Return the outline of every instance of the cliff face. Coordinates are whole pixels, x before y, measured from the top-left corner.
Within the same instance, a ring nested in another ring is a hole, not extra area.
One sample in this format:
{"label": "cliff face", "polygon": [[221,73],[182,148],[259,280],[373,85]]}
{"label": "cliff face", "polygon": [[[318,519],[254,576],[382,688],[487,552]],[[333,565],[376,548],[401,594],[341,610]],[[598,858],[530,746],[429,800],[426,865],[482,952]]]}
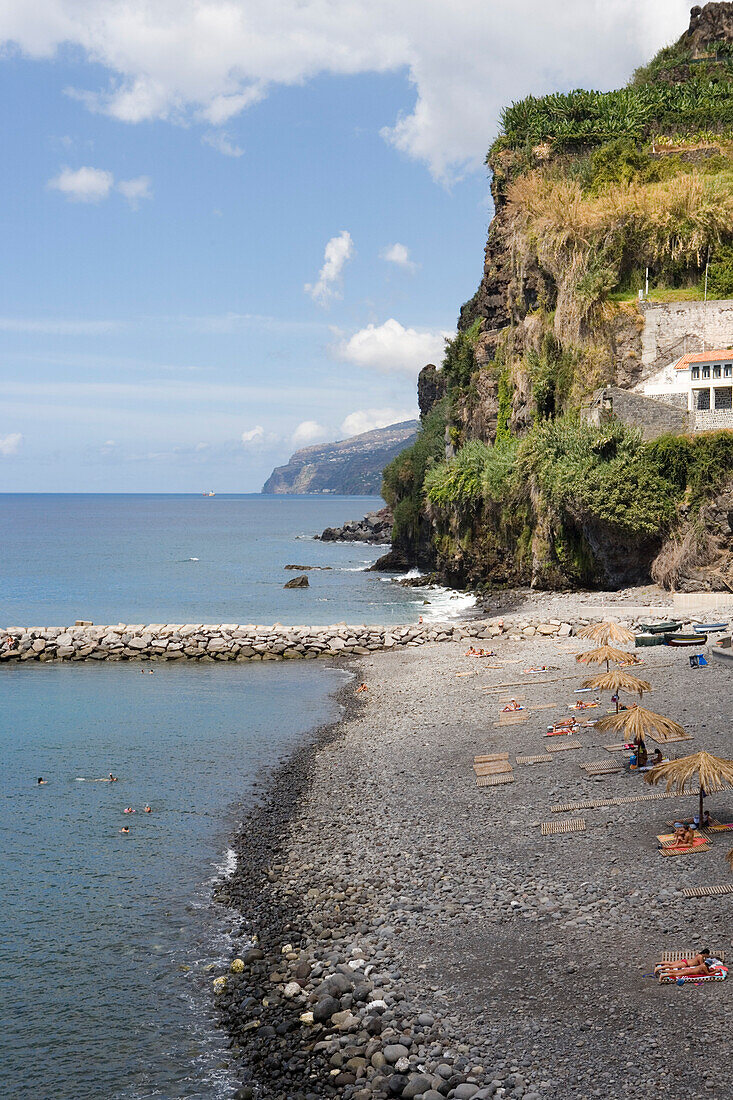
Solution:
{"label": "cliff face", "polygon": [[318,493],[332,493],[350,495],[379,495],[383,468],[400,452],[414,443],[418,426],[418,421],[408,421],[381,429],[377,429],[342,441],[308,447],[295,452],[286,465],[276,468],[263,486],[262,492],[274,494]]}
{"label": "cliff face", "polygon": [[[440,369],[428,365],[417,381],[422,428],[418,443],[386,469],[383,492],[395,515],[393,545],[401,561],[433,567],[451,584],[530,584],[544,588],[583,584],[611,587],[648,580],[657,557],[669,558],[683,528],[710,523],[704,504],[733,466],[733,440],[646,444],[621,425],[594,429],[579,422],[579,411],[601,385],[631,389],[641,378],[645,312],[637,300],[648,270],[659,301],[702,297],[706,259],[710,258],[708,297],[733,297],[733,3],[714,3],[692,10],[689,29],[616,93],[575,92],[525,100],[505,110],[502,131],[487,155],[495,210],[485,247],[483,276],[474,297],[461,308],[457,332]],[[714,477],[706,482],[703,470],[714,451]],[[721,554],[719,524],[715,536],[717,561]]]}

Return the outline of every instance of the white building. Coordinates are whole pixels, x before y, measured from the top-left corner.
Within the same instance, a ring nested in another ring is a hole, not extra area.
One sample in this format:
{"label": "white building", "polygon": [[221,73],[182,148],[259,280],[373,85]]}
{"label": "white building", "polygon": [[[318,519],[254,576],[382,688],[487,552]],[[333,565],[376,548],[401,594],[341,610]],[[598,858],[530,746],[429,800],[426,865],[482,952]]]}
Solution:
{"label": "white building", "polygon": [[660,369],[636,387],[636,391],[670,404],[678,405],[688,410],[691,431],[700,431],[724,428],[733,429],[733,348],[728,348],[688,354]]}

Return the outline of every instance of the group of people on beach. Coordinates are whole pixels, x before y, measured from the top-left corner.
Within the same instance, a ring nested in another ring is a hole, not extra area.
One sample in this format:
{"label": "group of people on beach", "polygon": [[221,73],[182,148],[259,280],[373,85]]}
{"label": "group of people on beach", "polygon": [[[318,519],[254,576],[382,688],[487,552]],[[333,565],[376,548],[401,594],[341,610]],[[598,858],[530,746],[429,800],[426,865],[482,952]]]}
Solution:
{"label": "group of people on beach", "polygon": [[654,972],[660,982],[672,980],[683,981],[689,978],[698,978],[727,975],[727,969],[721,959],[712,956],[708,947],[702,947],[698,953],[689,959],[683,958],[675,962],[661,962],[655,965]]}

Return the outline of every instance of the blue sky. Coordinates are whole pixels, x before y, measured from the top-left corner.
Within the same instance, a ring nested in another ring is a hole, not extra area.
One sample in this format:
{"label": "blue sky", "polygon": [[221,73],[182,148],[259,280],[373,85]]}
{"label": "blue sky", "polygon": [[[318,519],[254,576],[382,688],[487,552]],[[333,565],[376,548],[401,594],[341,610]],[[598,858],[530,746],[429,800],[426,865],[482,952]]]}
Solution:
{"label": "blue sky", "polygon": [[4,107],[0,202],[3,258],[0,315],[0,491],[257,491],[272,467],[303,443],[332,439],[415,414],[415,374],[426,361],[438,359],[461,304],[478,285],[490,210],[483,155],[495,133],[501,104],[522,94],[585,84],[609,87],[685,27],[687,4],[650,3],[640,13],[631,2],[550,5],[520,0],[507,16],[507,4],[402,0],[402,4],[286,0],[276,12],[257,0],[149,0],[122,6],[110,0],[9,0],[0,16],[0,93]]}

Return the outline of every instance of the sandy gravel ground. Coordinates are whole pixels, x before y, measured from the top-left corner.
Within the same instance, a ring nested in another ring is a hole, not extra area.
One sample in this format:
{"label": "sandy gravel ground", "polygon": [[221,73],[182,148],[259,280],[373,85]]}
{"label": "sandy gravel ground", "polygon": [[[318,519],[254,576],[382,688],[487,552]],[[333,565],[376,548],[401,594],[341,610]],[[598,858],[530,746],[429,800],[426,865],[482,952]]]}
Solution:
{"label": "sandy gravel ground", "polygon": [[[614,758],[601,747],[617,739],[584,728],[578,736],[583,749],[553,754],[553,763],[515,768],[514,784],[478,790],[470,767],[475,753],[536,754],[545,750],[544,728],[554,717],[564,716],[580,679],[574,653],[588,644],[575,639],[540,644],[499,642],[500,661],[465,659],[463,646],[445,645],[378,655],[364,662],[370,689],[365,710],[332,752],[349,772],[361,812],[368,798],[376,827],[363,856],[391,866],[396,898],[384,897],[385,910],[393,915],[422,903],[420,919],[406,927],[399,941],[406,975],[425,986],[425,999],[456,1018],[456,1032],[482,1044],[490,1062],[536,1065],[554,1096],[664,1095],[670,1098],[733,1094],[733,1066],[730,1019],[733,982],[693,987],[660,987],[647,976],[662,949],[688,949],[704,942],[713,949],[731,949],[733,896],[685,901],[681,888],[733,881],[724,856],[731,844],[725,833],[706,854],[662,859],[655,839],[675,813],[694,813],[694,798],[582,811],[587,832],[542,838],[539,822],[576,815],[549,813],[552,803],[650,792],[637,775],[586,779],[579,763]],[[682,722],[695,741],[672,746],[680,755],[701,748],[733,758],[731,671],[720,664],[692,671],[686,652],[662,647],[644,651],[644,675],[654,684],[649,706]],[[487,686],[526,680],[527,688],[509,687],[507,694],[525,695],[525,705],[555,703],[555,709],[537,710],[526,723],[495,729],[500,707]],[[733,791],[709,798],[710,809],[733,818]],[[545,676],[522,675],[525,666],[556,665],[557,671]],[[557,678],[559,682],[540,686],[535,681]]]}
{"label": "sandy gravel ground", "polygon": [[[682,888],[733,882],[725,856],[733,837],[718,833],[708,853],[662,858],[655,839],[675,816],[694,814],[697,800],[689,797],[552,815],[549,807],[558,802],[651,793],[637,774],[587,778],[579,764],[616,758],[602,747],[619,738],[583,727],[578,750],[553,753],[551,763],[517,766],[515,756],[543,753],[545,726],[565,715],[586,672],[574,659],[589,644],[575,638],[517,641],[502,638],[493,643],[498,657],[481,661],[464,656],[468,643],[441,643],[364,656],[357,668],[370,690],[352,699],[344,720],[302,765],[311,781],[284,807],[300,766],[296,759],[266,812],[282,821],[266,848],[270,871],[261,885],[254,868],[263,860],[256,821],[239,840],[243,872],[232,898],[246,912],[256,907],[264,955],[255,980],[263,982],[286,937],[294,943],[290,976],[305,975],[289,1019],[287,1002],[276,994],[272,1038],[288,1051],[265,1050],[233,991],[225,1014],[246,1058],[257,1060],[276,1082],[259,1093],[269,1097],[371,1096],[564,1098],[665,1096],[670,1100],[733,1096],[733,1046],[730,1021],[733,981],[695,986],[659,986],[650,974],[661,951],[705,947],[733,955],[733,895],[686,900]],[[655,689],[644,703],[684,724],[695,740],[669,746],[678,756],[702,748],[733,759],[731,669],[719,663],[691,670],[687,651],[660,647],[637,651],[645,661],[639,672]],[[320,1003],[313,976],[331,973],[353,956],[368,978],[359,996],[386,1000],[381,1019],[349,993],[334,1007],[347,1010],[309,1037],[297,1014]],[[474,754],[509,751],[516,781],[506,786],[478,788],[472,768]],[[499,684],[508,696],[523,697],[528,721],[500,727]],[[543,838],[540,823],[583,815],[587,831]],[[712,813],[733,820],[733,790],[708,798]],[[400,1043],[402,1078],[383,1058],[388,1044]],[[549,674],[528,674],[524,668],[551,665]],[[288,975],[270,978],[281,992]],[[433,1087],[415,1091],[423,1077]]]}

